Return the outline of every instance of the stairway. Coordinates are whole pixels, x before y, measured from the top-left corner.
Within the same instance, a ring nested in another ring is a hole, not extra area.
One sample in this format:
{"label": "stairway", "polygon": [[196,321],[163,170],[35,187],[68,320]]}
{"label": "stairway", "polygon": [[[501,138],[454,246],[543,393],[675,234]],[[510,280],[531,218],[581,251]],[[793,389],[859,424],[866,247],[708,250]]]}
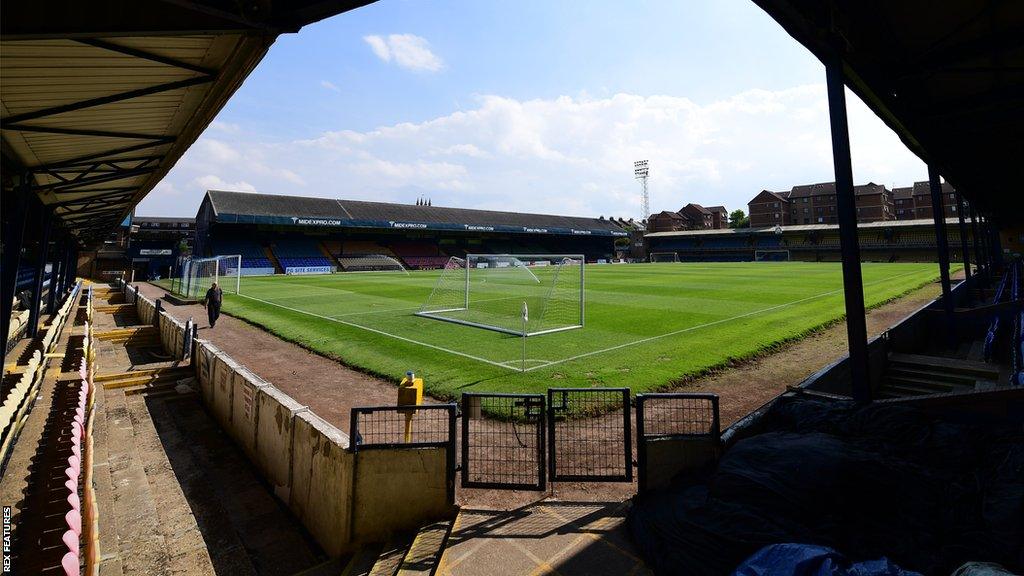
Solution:
{"label": "stairway", "polygon": [[993,365],[972,360],[912,354],[892,353],[889,357],[889,362],[879,393],[879,398],[897,398],[958,392],[968,392],[994,385],[999,377],[999,368]]}
{"label": "stairway", "polygon": [[275,273],[279,274],[283,274],[284,270],[281,265],[278,259],[274,253],[270,245],[263,246],[263,250],[266,257],[271,263],[275,269]]}
{"label": "stairway", "polygon": [[418,532],[395,534],[384,544],[366,544],[361,547],[347,559],[334,559],[296,574],[295,576],[430,576],[436,573],[454,521],[454,519],[438,521],[422,527]]}

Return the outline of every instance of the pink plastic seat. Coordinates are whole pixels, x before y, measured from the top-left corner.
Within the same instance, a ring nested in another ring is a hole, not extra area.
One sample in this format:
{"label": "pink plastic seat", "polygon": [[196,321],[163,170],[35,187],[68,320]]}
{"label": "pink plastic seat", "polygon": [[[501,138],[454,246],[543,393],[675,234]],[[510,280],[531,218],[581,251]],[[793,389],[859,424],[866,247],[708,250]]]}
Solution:
{"label": "pink plastic seat", "polygon": [[78,542],[78,534],[76,534],[70,530],[64,533],[60,538],[67,545],[69,550],[74,554],[76,559],[78,558],[79,545]]}
{"label": "pink plastic seat", "polygon": [[78,510],[71,509],[65,516],[66,521],[70,530],[74,531],[76,534],[80,535],[82,530],[82,525],[81,516]]}
{"label": "pink plastic seat", "polygon": [[78,535],[69,529],[63,534],[62,539],[71,553],[75,554],[76,560],[79,553],[80,547]]}
{"label": "pink plastic seat", "polygon": [[76,479],[80,475],[81,467],[81,460],[74,456],[69,456],[68,461],[69,467],[74,470]]}
{"label": "pink plastic seat", "polygon": [[78,483],[77,478],[75,479],[68,478],[65,482],[65,487],[68,489],[69,493],[77,493],[78,487]]}
{"label": "pink plastic seat", "polygon": [[81,503],[77,491],[69,494],[67,498],[68,503],[71,505],[72,510],[80,512],[81,510]]}
{"label": "pink plastic seat", "polygon": [[79,470],[77,470],[72,467],[67,467],[65,473],[68,479],[73,481],[77,484],[79,476]]}
{"label": "pink plastic seat", "polygon": [[80,576],[80,568],[78,555],[76,553],[68,552],[62,559],[61,564],[64,571],[67,576]]}

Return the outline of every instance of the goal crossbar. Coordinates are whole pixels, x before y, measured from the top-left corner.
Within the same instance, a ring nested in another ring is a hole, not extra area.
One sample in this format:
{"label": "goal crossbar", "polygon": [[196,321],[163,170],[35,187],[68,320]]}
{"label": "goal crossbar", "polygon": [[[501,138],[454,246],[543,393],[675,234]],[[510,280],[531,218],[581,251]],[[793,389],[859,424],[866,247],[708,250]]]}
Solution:
{"label": "goal crossbar", "polygon": [[534,336],[581,328],[584,316],[584,256],[577,254],[467,254],[466,258],[451,257],[443,270],[430,295],[416,315],[423,317],[519,336]]}

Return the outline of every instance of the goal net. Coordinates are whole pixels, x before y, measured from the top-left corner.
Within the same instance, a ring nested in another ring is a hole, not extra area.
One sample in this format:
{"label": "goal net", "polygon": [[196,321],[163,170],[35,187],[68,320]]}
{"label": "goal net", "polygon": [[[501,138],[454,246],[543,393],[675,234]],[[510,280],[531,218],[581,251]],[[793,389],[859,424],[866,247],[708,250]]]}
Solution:
{"label": "goal net", "polygon": [[431,293],[417,314],[424,317],[488,329],[509,334],[531,336],[583,327],[584,321],[584,257],[580,255],[554,255],[468,254],[465,258],[451,257],[442,271]]}
{"label": "goal net", "polygon": [[654,252],[649,255],[650,262],[654,263],[665,262],[680,262],[677,252]]}
{"label": "goal net", "polygon": [[789,250],[755,250],[755,261],[790,261],[790,255]]}
{"label": "goal net", "polygon": [[344,272],[400,272],[408,274],[407,269],[396,259],[390,256],[379,254],[363,254],[359,255],[342,255],[337,257],[338,264]]}
{"label": "goal net", "polygon": [[241,255],[225,255],[206,258],[195,258],[185,261],[181,268],[181,274],[174,291],[188,298],[202,298],[213,283],[217,282],[224,292],[240,293]]}

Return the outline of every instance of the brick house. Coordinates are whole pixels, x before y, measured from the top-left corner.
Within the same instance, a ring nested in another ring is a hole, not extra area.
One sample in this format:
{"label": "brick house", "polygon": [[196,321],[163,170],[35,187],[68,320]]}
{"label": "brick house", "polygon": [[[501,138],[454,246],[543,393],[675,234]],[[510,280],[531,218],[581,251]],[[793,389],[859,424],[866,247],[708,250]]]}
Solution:
{"label": "brick house", "polygon": [[[794,186],[788,196],[789,204],[789,213],[792,224],[837,224],[837,201],[836,186],[834,181],[814,184]],[[855,186],[854,190],[858,221],[863,223],[895,219],[894,206],[891,192],[884,186],[870,182],[867,184]]]}
{"label": "brick house", "polygon": [[688,220],[690,230],[711,229],[713,226],[713,215],[711,211],[698,204],[690,203],[679,210],[679,214]]}
{"label": "brick house", "polygon": [[764,190],[747,203],[751,228],[760,228],[781,225],[785,226],[793,223],[791,219],[790,203],[788,197],[791,192],[775,192]]}
{"label": "brick house", "polygon": [[[915,218],[920,219],[933,219],[933,214],[929,181],[914,182],[912,195],[915,212]],[[942,183],[941,185],[944,217],[958,217],[955,190],[949,183]]]}
{"label": "brick house", "polygon": [[685,230],[690,229],[688,220],[678,213],[669,211],[664,211],[652,215],[648,218],[647,229],[648,232],[663,232]]}
{"label": "brick house", "polygon": [[706,209],[712,213],[712,229],[723,229],[728,228],[728,222],[729,218],[727,209],[723,206],[711,206]]}
{"label": "brick house", "polygon": [[913,195],[913,186],[893,188],[892,193],[896,219],[899,220],[907,220],[916,219],[915,203]]}

